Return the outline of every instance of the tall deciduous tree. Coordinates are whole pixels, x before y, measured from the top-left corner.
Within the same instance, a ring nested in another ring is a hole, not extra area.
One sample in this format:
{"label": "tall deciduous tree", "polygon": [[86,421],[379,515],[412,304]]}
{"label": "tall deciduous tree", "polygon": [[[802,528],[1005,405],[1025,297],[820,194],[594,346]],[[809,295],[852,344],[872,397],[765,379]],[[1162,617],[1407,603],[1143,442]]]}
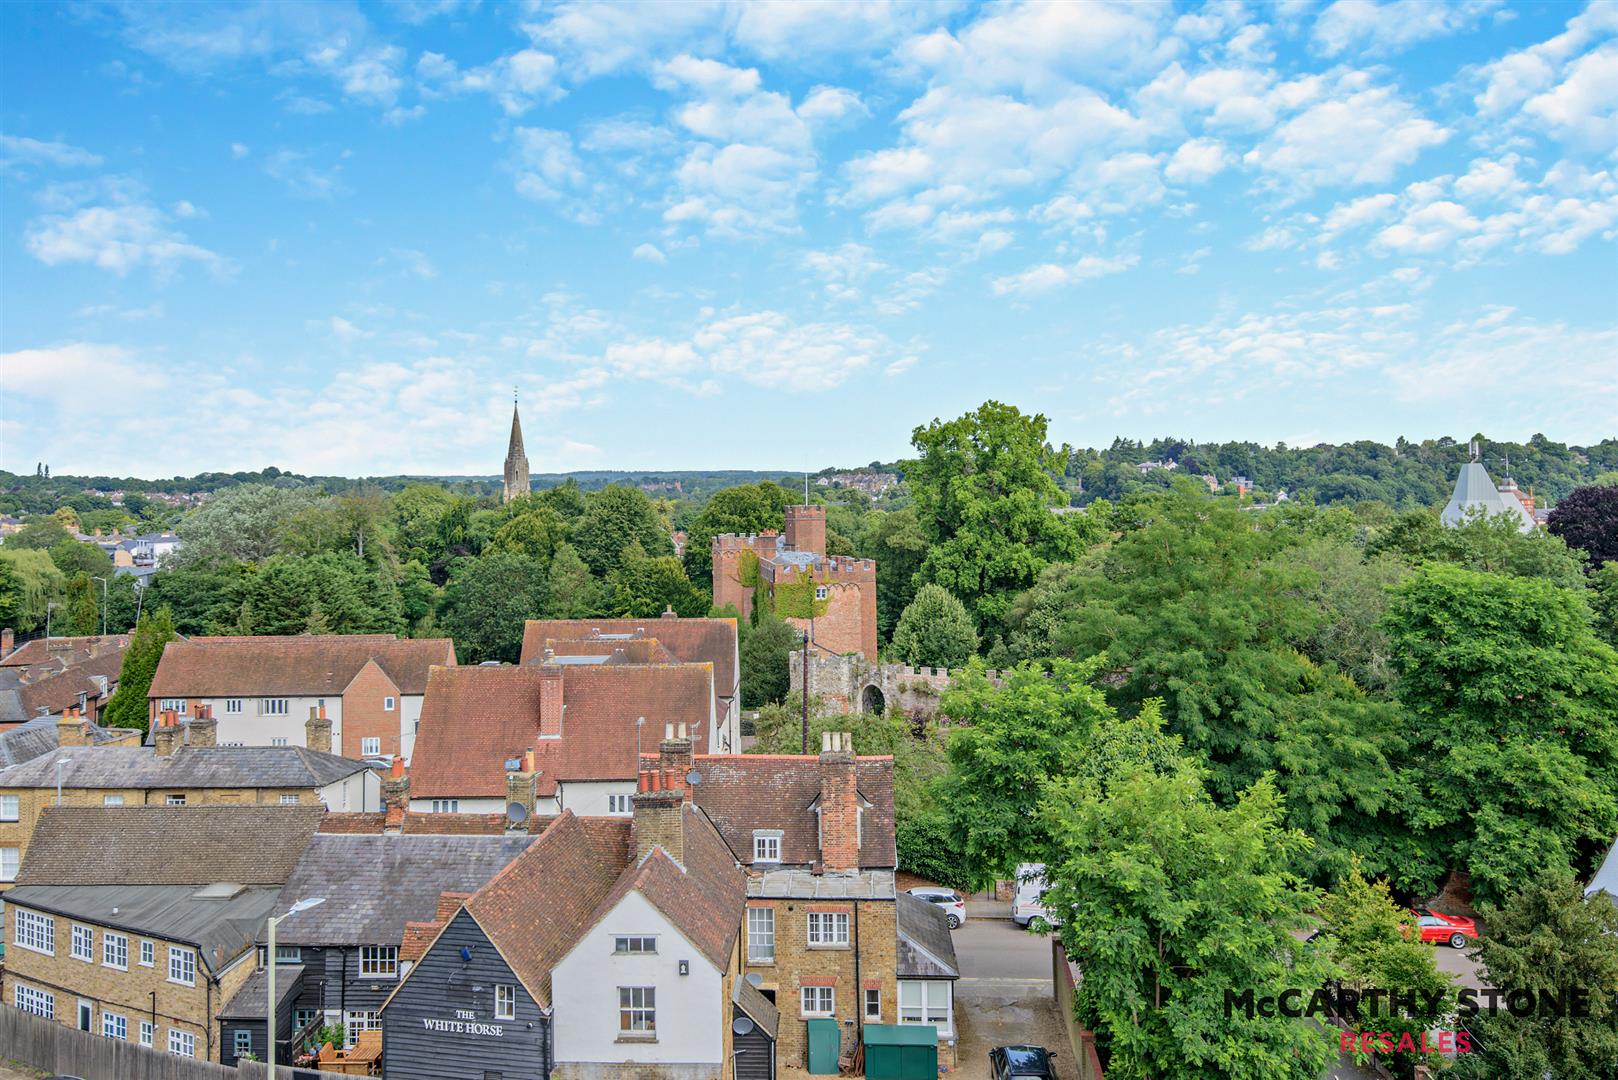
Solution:
{"label": "tall deciduous tree", "polygon": [[281,551],[283,531],[296,515],[315,501],[314,493],[301,489],[287,489],[258,484],[246,484],[224,490],[182,520],[175,530],[183,542],[173,557],[180,566],[207,566],[234,561],[257,562]]}
{"label": "tall deciduous tree", "polygon": [[525,620],[539,617],[544,607],[545,576],[534,561],[507,553],[492,553],[460,563],[444,594],[439,624],[454,640],[459,659],[467,664],[491,660],[514,662],[520,657]]}
{"label": "tall deciduous tree", "polygon": [[631,543],[638,543],[645,554],[653,556],[673,556],[672,539],[659,518],[649,497],[641,489],[618,485],[612,485],[586,496],[586,509],[574,524],[572,542],[578,553],[594,574],[603,579],[616,568]]}
{"label": "tall deciduous tree", "polygon": [[959,597],[970,597],[974,620],[984,633],[995,631],[1016,593],[1032,585],[1046,564],[1073,559],[1085,542],[1075,515],[1056,515],[1051,510],[1067,501],[1056,480],[1066,465],[1067,448],[1053,449],[1046,441],[1046,417],[1023,414],[1014,407],[991,401],[951,422],[937,421],[915,429],[911,439],[919,458],[903,463],[920,525],[929,545],[916,581],[937,583]]}
{"label": "tall deciduous tree", "polygon": [[1592,567],[1611,561],[1618,561],[1618,486],[1592,486],[1578,487],[1554,506],[1547,520],[1547,530],[1563,539],[1568,546],[1585,551]]}
{"label": "tall deciduous tree", "polygon": [[148,722],[148,692],[166,644],[176,638],[174,623],[168,607],[160,607],[154,611],[146,609],[132,634],[124,655],[117,687],[103,714],[103,723],[109,726],[146,729]]}
{"label": "tall deciduous tree", "polygon": [[1618,1074],[1618,912],[1610,896],[1599,891],[1586,898],[1569,873],[1561,870],[1530,881],[1499,910],[1484,909],[1489,932],[1480,940],[1479,953],[1488,985],[1548,993],[1552,997],[1574,988],[1588,992],[1588,1014],[1582,1017],[1535,1014],[1519,1018],[1503,1010],[1467,1021],[1475,1038],[1470,1052],[1457,1056],[1454,1075],[1460,1080],[1494,1080],[1501,1077],[1553,1077],[1563,1080],[1609,1080]]}
{"label": "tall deciduous tree", "polygon": [[785,508],[796,500],[793,494],[772,481],[726,487],[713,494],[688,526],[684,562],[691,581],[701,584],[712,580],[711,544],[713,536],[724,533],[751,534],[767,529],[782,529]]}
{"label": "tall deciduous tree", "polygon": [[882,640],[889,640],[903,612],[915,595],[916,587],[914,580],[927,552],[928,542],[921,530],[914,506],[892,511],[874,510],[865,516],[856,553],[877,563],[877,617],[879,634]]}
{"label": "tall deciduous tree", "polygon": [[552,558],[547,579],[545,614],[547,618],[560,619],[585,618],[601,614],[603,603],[601,583],[592,577],[588,567],[571,544],[564,541],[559,544]]}
{"label": "tall deciduous tree", "polygon": [[670,609],[683,618],[704,615],[709,607],[707,596],[692,585],[680,560],[671,555],[647,556],[638,543],[632,542],[608,577],[607,586],[611,614],[617,617],[636,618],[653,618]]}
{"label": "tall deciduous tree", "polygon": [[740,692],[743,708],[755,708],[784,700],[790,685],[790,654],[799,644],[799,633],[788,624],[766,612],[762,614],[758,624],[750,629],[740,647]]}
{"label": "tall deciduous tree", "polygon": [[1491,902],[1510,895],[1527,883],[1567,868],[1584,845],[1606,845],[1618,828],[1618,652],[1595,637],[1583,596],[1546,580],[1480,573],[1442,565],[1424,567],[1398,587],[1386,620],[1399,673],[1398,693],[1410,716],[1407,725],[1421,796],[1415,803],[1415,821],[1429,833],[1432,856],[1446,865],[1469,870],[1476,895]]}
{"label": "tall deciduous tree", "polygon": [[98,634],[101,626],[101,610],[97,585],[89,575],[81,572],[74,575],[68,580],[63,603],[57,614],[58,621],[53,627],[53,632],[59,635],[69,636]]}
{"label": "tall deciduous tree", "polygon": [[910,665],[953,668],[963,666],[977,653],[978,636],[964,604],[940,586],[929,584],[920,589],[901,617],[892,638],[892,653]]}

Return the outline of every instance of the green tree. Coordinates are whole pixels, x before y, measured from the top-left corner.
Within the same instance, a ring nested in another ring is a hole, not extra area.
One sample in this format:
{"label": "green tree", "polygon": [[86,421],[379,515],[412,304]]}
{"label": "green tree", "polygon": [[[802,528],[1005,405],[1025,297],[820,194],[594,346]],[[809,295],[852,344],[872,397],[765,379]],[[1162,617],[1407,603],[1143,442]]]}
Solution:
{"label": "green tree", "polygon": [[110,557],[96,545],[72,540],[65,540],[54,545],[48,550],[52,561],[66,576],[80,573],[107,578],[112,576],[114,566]]}
{"label": "green tree", "polygon": [[1396,589],[1386,620],[1399,677],[1398,694],[1408,713],[1411,759],[1420,763],[1414,818],[1428,835],[1429,856],[1438,872],[1450,867],[1469,869],[1476,896],[1493,902],[1571,864],[1582,845],[1607,844],[1618,827],[1618,652],[1595,637],[1583,596],[1546,580],[1482,573],[1444,564],[1421,568]]}
{"label": "green tree", "polygon": [[1457,1056],[1454,1073],[1458,1080],[1494,1080],[1501,1077],[1555,1077],[1559,1080],[1609,1080],[1618,1074],[1618,912],[1610,896],[1599,891],[1586,898],[1570,874],[1562,869],[1530,881],[1500,909],[1484,908],[1489,933],[1480,940],[1478,952],[1487,985],[1558,994],[1574,987],[1589,992],[1589,1014],[1583,1017],[1542,1015],[1517,1017],[1504,1010],[1481,1014],[1467,1023],[1474,1036],[1471,1051]]}
{"label": "green tree", "polygon": [[86,574],[81,572],[74,575],[68,580],[63,601],[56,615],[53,633],[61,636],[98,635],[101,627],[101,613],[100,596],[97,584]]}
{"label": "green tree", "polygon": [[402,558],[413,559],[427,565],[444,556],[445,552],[439,540],[439,523],[454,502],[454,497],[441,486],[427,484],[410,484],[392,498],[392,508],[396,545]]}
{"label": "green tree", "polygon": [[1582,552],[1570,549],[1562,538],[1538,529],[1523,534],[1509,516],[1502,514],[1487,518],[1468,518],[1456,527],[1445,527],[1431,510],[1411,510],[1401,514],[1368,541],[1368,554],[1393,553],[1413,564],[1444,562],[1482,571],[1549,579],[1573,588],[1580,584],[1584,565]]}
{"label": "green tree", "polygon": [[913,666],[943,667],[954,668],[963,666],[976,654],[978,641],[977,634],[964,604],[940,586],[929,584],[921,588],[900,619],[892,638],[892,652],[896,657]]}
{"label": "green tree", "polygon": [[[1392,1033],[1397,1042],[1407,1033],[1418,1044],[1422,1034],[1438,1026],[1448,1007],[1430,1010],[1419,1002],[1435,1000],[1449,1002],[1452,988],[1449,978],[1437,969],[1432,948],[1408,934],[1410,914],[1394,903],[1386,882],[1367,880],[1355,862],[1346,877],[1324,897],[1319,912],[1325,923],[1322,942],[1343,972],[1344,985],[1355,990],[1395,988],[1417,992],[1417,1007],[1392,1014],[1382,1013],[1364,1018],[1361,1029]],[[1379,1052],[1360,1056],[1378,1058],[1397,1075],[1408,1075],[1425,1057],[1419,1053]]]}
{"label": "green tree", "polygon": [[1016,593],[1032,585],[1045,565],[1074,558],[1088,536],[1073,519],[1082,515],[1055,515],[1051,509],[1067,501],[1055,478],[1066,464],[1067,448],[1053,449],[1046,442],[1046,418],[1042,415],[1025,416],[1015,408],[992,401],[953,421],[936,421],[914,430],[911,440],[920,457],[903,463],[921,530],[929,545],[915,581],[940,585],[956,596],[972,598],[972,614],[981,631],[997,630]]}
{"label": "green tree", "polygon": [[632,541],[616,567],[609,573],[607,584],[609,607],[613,616],[631,618],[654,618],[670,608],[683,618],[703,615],[710,606],[706,594],[695,588],[687,577],[682,562],[672,555],[647,556],[638,543]]}
{"label": "green tree", "polygon": [[1046,861],[1047,833],[1036,812],[1046,780],[1072,775],[1079,769],[1089,733],[1099,721],[1115,716],[1101,691],[1091,684],[1097,664],[1055,659],[1045,664],[1026,663],[1004,673],[1002,686],[996,687],[976,665],[961,673],[943,697],[940,709],[951,725],[947,747],[951,770],[939,791],[976,885],[1011,877],[1018,863]]}
{"label": "green tree", "polygon": [[289,634],[312,633],[311,625],[328,627],[327,632],[340,634],[401,632],[405,627],[402,604],[389,566],[373,569],[352,552],[327,552],[308,557],[280,556],[268,560],[247,579],[240,597],[249,604],[253,615],[250,632],[257,634]]}
{"label": "green tree", "polygon": [[21,624],[25,601],[23,581],[9,560],[0,559],[0,626],[16,629]]}
{"label": "green tree", "polygon": [[1188,758],[1167,767],[1132,762],[1106,778],[1081,777],[1052,789],[1041,812],[1051,836],[1044,904],[1061,915],[1061,944],[1084,975],[1074,1002],[1078,1019],[1097,1032],[1109,1052],[1108,1077],[1198,1080],[1219,1078],[1315,1080],[1336,1051],[1322,1030],[1302,1020],[1225,1010],[1226,994],[1270,995],[1280,987],[1318,987],[1333,971],[1313,945],[1297,939],[1319,897],[1291,873],[1311,841],[1302,833],[1284,828],[1282,798],[1267,777],[1239,795],[1228,809],[1215,806],[1196,767]]}
{"label": "green tree", "polygon": [[514,662],[519,659],[525,620],[539,617],[544,608],[545,576],[536,562],[516,555],[496,552],[459,563],[445,591],[438,624],[454,639],[459,658],[464,664],[491,660]]}
{"label": "green tree", "polygon": [[315,501],[314,493],[305,489],[288,489],[259,484],[243,484],[220,492],[182,520],[176,530],[183,544],[172,556],[178,566],[192,567],[216,565],[227,562],[259,562],[281,551],[283,531],[292,519]]}
{"label": "green tree", "polygon": [[124,654],[117,687],[104,712],[102,722],[108,726],[145,730],[148,723],[148,692],[166,644],[176,638],[174,622],[168,607],[159,607],[155,612],[149,609],[142,616],[133,633]]}
{"label": "green tree", "polygon": [[6,539],[5,546],[13,550],[23,550],[30,549],[47,550],[63,542],[77,542],[71,532],[58,520],[52,517],[45,517],[31,521]]}
{"label": "green tree", "polygon": [[603,589],[572,545],[564,541],[558,545],[550,565],[545,592],[546,596],[545,617],[555,619],[571,619],[592,617],[601,614],[604,604]]}
{"label": "green tree", "polygon": [[710,582],[712,575],[711,546],[713,536],[724,533],[751,534],[767,529],[782,529],[785,508],[795,501],[793,493],[773,482],[767,481],[724,488],[714,493],[688,526],[684,562],[691,581]]}
{"label": "green tree", "polygon": [[565,542],[568,531],[567,524],[557,512],[546,506],[512,517],[495,531],[490,546],[494,550],[521,555],[535,560],[548,567],[558,545]]}
{"label": "green tree", "polygon": [[906,507],[892,511],[874,510],[865,516],[856,554],[875,561],[878,567],[877,586],[877,621],[881,640],[888,642],[903,612],[916,594],[915,578],[927,553],[928,541],[922,531],[914,507]]}
{"label": "green tree", "polygon": [[605,578],[616,568],[631,543],[638,543],[645,554],[656,557],[673,555],[672,540],[646,493],[638,488],[611,485],[586,496],[586,511],[574,524],[572,542],[579,555],[598,577]]}
{"label": "green tree", "polygon": [[751,709],[781,701],[787,696],[790,680],[789,655],[799,644],[799,632],[785,622],[766,613],[761,617],[757,626],[752,628],[740,646],[740,691],[742,707]]}
{"label": "green tree", "polygon": [[1609,560],[1589,575],[1589,600],[1593,617],[1593,627],[1598,637],[1608,644],[1618,648],[1618,560]]}

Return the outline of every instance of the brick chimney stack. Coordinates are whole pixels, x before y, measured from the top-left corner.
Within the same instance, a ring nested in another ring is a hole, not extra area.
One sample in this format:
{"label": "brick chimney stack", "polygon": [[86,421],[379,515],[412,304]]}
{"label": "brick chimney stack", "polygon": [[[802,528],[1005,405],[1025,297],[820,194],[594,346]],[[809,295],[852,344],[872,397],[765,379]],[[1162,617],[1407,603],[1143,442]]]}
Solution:
{"label": "brick chimney stack", "polygon": [[564,685],[564,674],[561,668],[553,668],[545,671],[539,687],[540,693],[539,738],[557,738],[561,736],[565,710],[563,689]]}
{"label": "brick chimney stack", "polygon": [[664,739],[659,745],[659,768],[665,772],[673,773],[682,778],[691,770],[693,763],[693,746],[686,723],[666,723]]}
{"label": "brick chimney stack", "polygon": [[15,649],[15,636],[12,628],[8,627],[4,628],[0,628],[0,658],[10,654]]}
{"label": "brick chimney stack", "polygon": [[508,771],[506,775],[506,798],[508,803],[518,803],[531,813],[535,810],[537,767],[535,751],[531,747],[526,749],[520,761],[517,769]]}
{"label": "brick chimney stack", "polygon": [[860,809],[851,732],[823,732],[820,759],[821,791],[819,803],[820,833],[820,857],[823,870],[828,873],[853,873],[859,869],[860,839]]}
{"label": "brick chimney stack", "polygon": [[683,804],[687,795],[683,775],[658,771],[642,771],[639,775],[639,790],[633,798],[632,833],[637,864],[644,861],[654,847],[660,847],[679,864],[684,865],[684,851]]}
{"label": "brick chimney stack", "polygon": [[332,753],[332,722],[326,717],[324,706],[310,706],[310,714],[306,724],[306,745],[308,749],[322,753]]}
{"label": "brick chimney stack", "polygon": [[58,744],[60,748],[93,746],[89,724],[78,707],[68,707],[58,719]]}
{"label": "brick chimney stack", "polygon": [[385,827],[391,828],[397,824],[402,824],[409,800],[409,780],[402,757],[396,757],[392,760],[388,774],[382,778],[380,786],[385,815]]}
{"label": "brick chimney stack", "polygon": [[177,723],[177,710],[169,709],[159,713],[157,725],[152,729],[155,756],[164,757],[172,755],[179,744],[180,729]]}
{"label": "brick chimney stack", "polygon": [[195,747],[217,747],[217,722],[212,715],[212,705],[198,704],[190,721],[186,726],[186,744]]}

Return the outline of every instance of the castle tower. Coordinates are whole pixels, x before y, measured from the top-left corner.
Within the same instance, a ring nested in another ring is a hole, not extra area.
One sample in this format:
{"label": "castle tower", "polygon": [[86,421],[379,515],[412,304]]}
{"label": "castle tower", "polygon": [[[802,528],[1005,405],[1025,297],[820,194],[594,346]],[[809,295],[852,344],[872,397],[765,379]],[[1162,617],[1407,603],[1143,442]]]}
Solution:
{"label": "castle tower", "polygon": [[516,497],[529,494],[531,490],[528,460],[525,455],[519,414],[514,390],[514,406],[509,445],[504,467],[503,502],[509,502]]}

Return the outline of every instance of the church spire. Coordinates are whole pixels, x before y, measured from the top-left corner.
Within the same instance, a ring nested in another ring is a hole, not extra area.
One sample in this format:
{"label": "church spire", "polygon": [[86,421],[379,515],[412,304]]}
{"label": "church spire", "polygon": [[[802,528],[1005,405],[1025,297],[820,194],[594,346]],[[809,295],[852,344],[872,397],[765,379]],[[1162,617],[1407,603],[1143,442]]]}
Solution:
{"label": "church spire", "polygon": [[512,424],[503,477],[503,502],[509,502],[516,497],[529,494],[531,490],[528,460],[525,454],[517,402],[517,390],[514,386]]}

